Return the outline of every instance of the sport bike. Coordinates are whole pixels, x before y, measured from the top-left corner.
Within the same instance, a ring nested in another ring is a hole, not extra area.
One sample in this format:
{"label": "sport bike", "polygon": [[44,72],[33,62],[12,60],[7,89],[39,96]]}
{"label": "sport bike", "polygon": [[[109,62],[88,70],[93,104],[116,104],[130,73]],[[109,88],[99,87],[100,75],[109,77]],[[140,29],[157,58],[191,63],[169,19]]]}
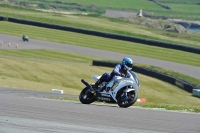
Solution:
{"label": "sport bike", "polygon": [[[81,92],[79,96],[79,100],[80,100],[82,104],[90,104],[96,101],[110,103],[116,103],[121,107],[126,108],[131,106],[137,101],[139,88],[140,88],[140,84],[139,79],[136,73],[132,71],[128,71],[131,73],[131,76],[127,77],[126,74],[124,77],[118,76],[114,76],[111,80],[110,82],[104,82],[99,85],[99,87],[101,91],[96,91],[98,90],[94,89],[94,84],[90,84],[86,81],[83,79],[81,79],[81,82],[86,86]],[[102,76],[94,75],[93,75],[92,78],[96,81]]]}
{"label": "sport bike", "polygon": [[23,36],[22,39],[23,41],[27,41],[28,43],[29,39],[28,41],[28,36]]}

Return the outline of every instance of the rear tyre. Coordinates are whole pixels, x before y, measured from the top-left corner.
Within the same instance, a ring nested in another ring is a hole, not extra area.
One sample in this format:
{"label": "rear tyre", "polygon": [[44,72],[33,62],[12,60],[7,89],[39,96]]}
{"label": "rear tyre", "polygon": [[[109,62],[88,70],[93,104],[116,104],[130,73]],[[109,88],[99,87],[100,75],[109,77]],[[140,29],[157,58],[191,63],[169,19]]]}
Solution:
{"label": "rear tyre", "polygon": [[95,93],[91,92],[86,86],[81,92],[79,96],[79,99],[82,104],[90,104],[97,100],[96,95],[95,97]]}
{"label": "rear tyre", "polygon": [[117,100],[117,104],[121,107],[126,108],[132,106],[136,101],[138,97],[138,92],[136,91],[132,91],[128,92],[126,97],[122,94],[125,92],[121,91],[118,96]]}

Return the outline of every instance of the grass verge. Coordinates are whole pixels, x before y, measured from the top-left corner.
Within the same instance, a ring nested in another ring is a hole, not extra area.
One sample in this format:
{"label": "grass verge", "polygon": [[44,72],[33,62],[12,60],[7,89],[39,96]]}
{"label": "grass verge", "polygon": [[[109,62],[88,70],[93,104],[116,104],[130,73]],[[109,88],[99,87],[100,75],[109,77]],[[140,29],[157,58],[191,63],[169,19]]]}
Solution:
{"label": "grass verge", "polygon": [[194,35],[186,34],[181,34],[169,32],[161,30],[157,30],[150,28],[145,27],[137,24],[126,22],[123,21],[118,19],[113,19],[100,16],[100,17],[89,16],[81,15],[72,15],[56,13],[50,13],[32,10],[27,9],[18,7],[0,5],[0,16],[12,17],[36,21],[49,23],[75,27],[107,32],[120,34],[127,35],[144,38],[148,39],[152,39],[161,40],[167,42],[171,42],[179,44],[187,45],[191,46],[200,47],[200,40],[199,35],[193,34]]}
{"label": "grass verge", "polygon": [[99,49],[122,53],[126,54],[130,54],[140,56],[152,58],[169,61],[174,62],[196,66],[200,66],[200,61],[199,63],[200,58],[199,54],[197,54],[186,52],[175,50],[146,45],[124,41],[117,40],[87,35],[70,32],[63,31],[50,29],[24,25],[7,22],[0,22],[0,29],[1,29],[0,33],[7,34],[9,34],[22,37],[21,36],[24,34],[26,34],[31,38],[42,40],[44,40],[66,44],[75,45]]}
{"label": "grass verge", "polygon": [[156,71],[157,72],[165,74],[171,76],[176,77],[182,80],[192,84],[196,86],[200,86],[200,80],[198,79],[196,79],[192,77],[178,73],[170,70],[168,70],[161,68],[153,66],[145,65],[141,64],[137,64],[135,65],[143,68],[145,68]]}
{"label": "grass verge", "polygon": [[[89,76],[94,75],[100,75],[105,72],[111,72],[112,68],[101,67],[91,66],[92,60],[96,60],[99,58],[82,55],[78,55],[75,53],[68,53],[60,51],[44,50],[4,50],[11,55],[4,57],[5,55],[0,52],[0,86],[7,87],[34,90],[44,91],[51,92],[51,89],[60,89],[64,90],[64,93],[69,94],[79,95],[84,86],[80,81],[81,77],[93,84],[94,80]],[[177,87],[165,82],[140,74],[138,74],[141,83],[141,87],[139,93],[139,98],[144,98],[148,99],[146,103],[137,103],[133,106],[150,107],[159,107],[165,108],[171,110],[186,110],[194,112],[199,112],[200,107],[200,103],[199,98],[193,96],[189,93]],[[19,58],[13,58],[12,53],[17,57]],[[33,56],[37,56],[34,58],[38,60],[33,60]],[[63,59],[62,57],[68,57]]]}
{"label": "grass verge", "polygon": [[[169,70],[164,69],[159,67],[147,65],[141,64],[135,64],[133,65],[146,69],[144,68],[152,70],[156,72],[162,73],[167,75],[175,77],[189,83],[194,85],[196,86],[200,86],[200,80],[186,75],[176,72]],[[120,63],[119,61],[105,60],[105,62],[111,62]]]}

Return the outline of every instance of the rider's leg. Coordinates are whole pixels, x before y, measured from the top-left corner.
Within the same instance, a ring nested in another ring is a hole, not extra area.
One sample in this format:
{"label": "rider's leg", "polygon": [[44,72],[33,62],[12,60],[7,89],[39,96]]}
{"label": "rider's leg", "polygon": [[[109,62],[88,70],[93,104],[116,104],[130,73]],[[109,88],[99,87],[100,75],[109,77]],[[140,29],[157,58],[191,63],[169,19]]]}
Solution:
{"label": "rider's leg", "polygon": [[103,81],[104,80],[100,79],[95,83],[94,88],[97,89],[98,89],[98,87]]}
{"label": "rider's leg", "polygon": [[99,80],[95,83],[94,87],[97,91],[98,90],[98,86],[103,82],[108,80],[108,78],[109,80],[111,75],[108,73],[104,73]]}

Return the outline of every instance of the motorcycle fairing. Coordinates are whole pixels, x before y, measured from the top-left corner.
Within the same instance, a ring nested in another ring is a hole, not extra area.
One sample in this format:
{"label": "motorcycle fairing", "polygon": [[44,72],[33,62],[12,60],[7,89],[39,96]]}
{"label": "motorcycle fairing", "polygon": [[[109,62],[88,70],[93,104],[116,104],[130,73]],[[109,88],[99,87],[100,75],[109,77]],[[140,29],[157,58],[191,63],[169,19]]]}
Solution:
{"label": "motorcycle fairing", "polygon": [[[132,74],[130,78],[126,78],[118,76],[114,76],[111,80],[111,81],[107,83],[108,82],[104,82],[101,84],[106,85],[106,89],[109,89],[106,91],[105,89],[102,93],[101,91],[100,94],[107,94],[111,95],[112,99],[116,102],[117,102],[116,95],[117,97],[117,92],[121,89],[127,86],[133,86],[133,88],[127,88],[126,87],[125,92],[135,91],[135,88],[139,88],[137,87],[138,85],[139,84],[135,83],[135,80],[133,76],[132,77]],[[93,75],[92,78],[96,81],[102,76],[97,75]],[[105,100],[107,97],[104,99],[103,97],[101,98]],[[112,101],[111,99],[110,101]]]}
{"label": "motorcycle fairing", "polygon": [[108,103],[116,103],[116,102],[111,95],[105,92],[100,92],[102,93],[97,93],[97,99],[100,101],[106,101]]}
{"label": "motorcycle fairing", "polygon": [[[126,78],[121,79],[123,78],[121,77],[117,76],[113,78],[106,86],[106,89],[108,90],[103,90],[105,91],[99,93],[102,95],[111,95],[112,99],[116,102],[117,102],[117,98],[116,100],[117,97],[116,97],[119,90],[127,86],[134,86],[133,81],[127,80],[126,79]],[[126,92],[135,91],[135,89],[133,88],[126,88],[125,92],[126,90]],[[117,81],[117,85],[115,86],[114,82],[115,84]],[[128,77],[127,79],[129,79]]]}
{"label": "motorcycle fairing", "polygon": [[99,80],[101,76],[99,75],[92,75],[92,78],[96,81],[98,81]]}

